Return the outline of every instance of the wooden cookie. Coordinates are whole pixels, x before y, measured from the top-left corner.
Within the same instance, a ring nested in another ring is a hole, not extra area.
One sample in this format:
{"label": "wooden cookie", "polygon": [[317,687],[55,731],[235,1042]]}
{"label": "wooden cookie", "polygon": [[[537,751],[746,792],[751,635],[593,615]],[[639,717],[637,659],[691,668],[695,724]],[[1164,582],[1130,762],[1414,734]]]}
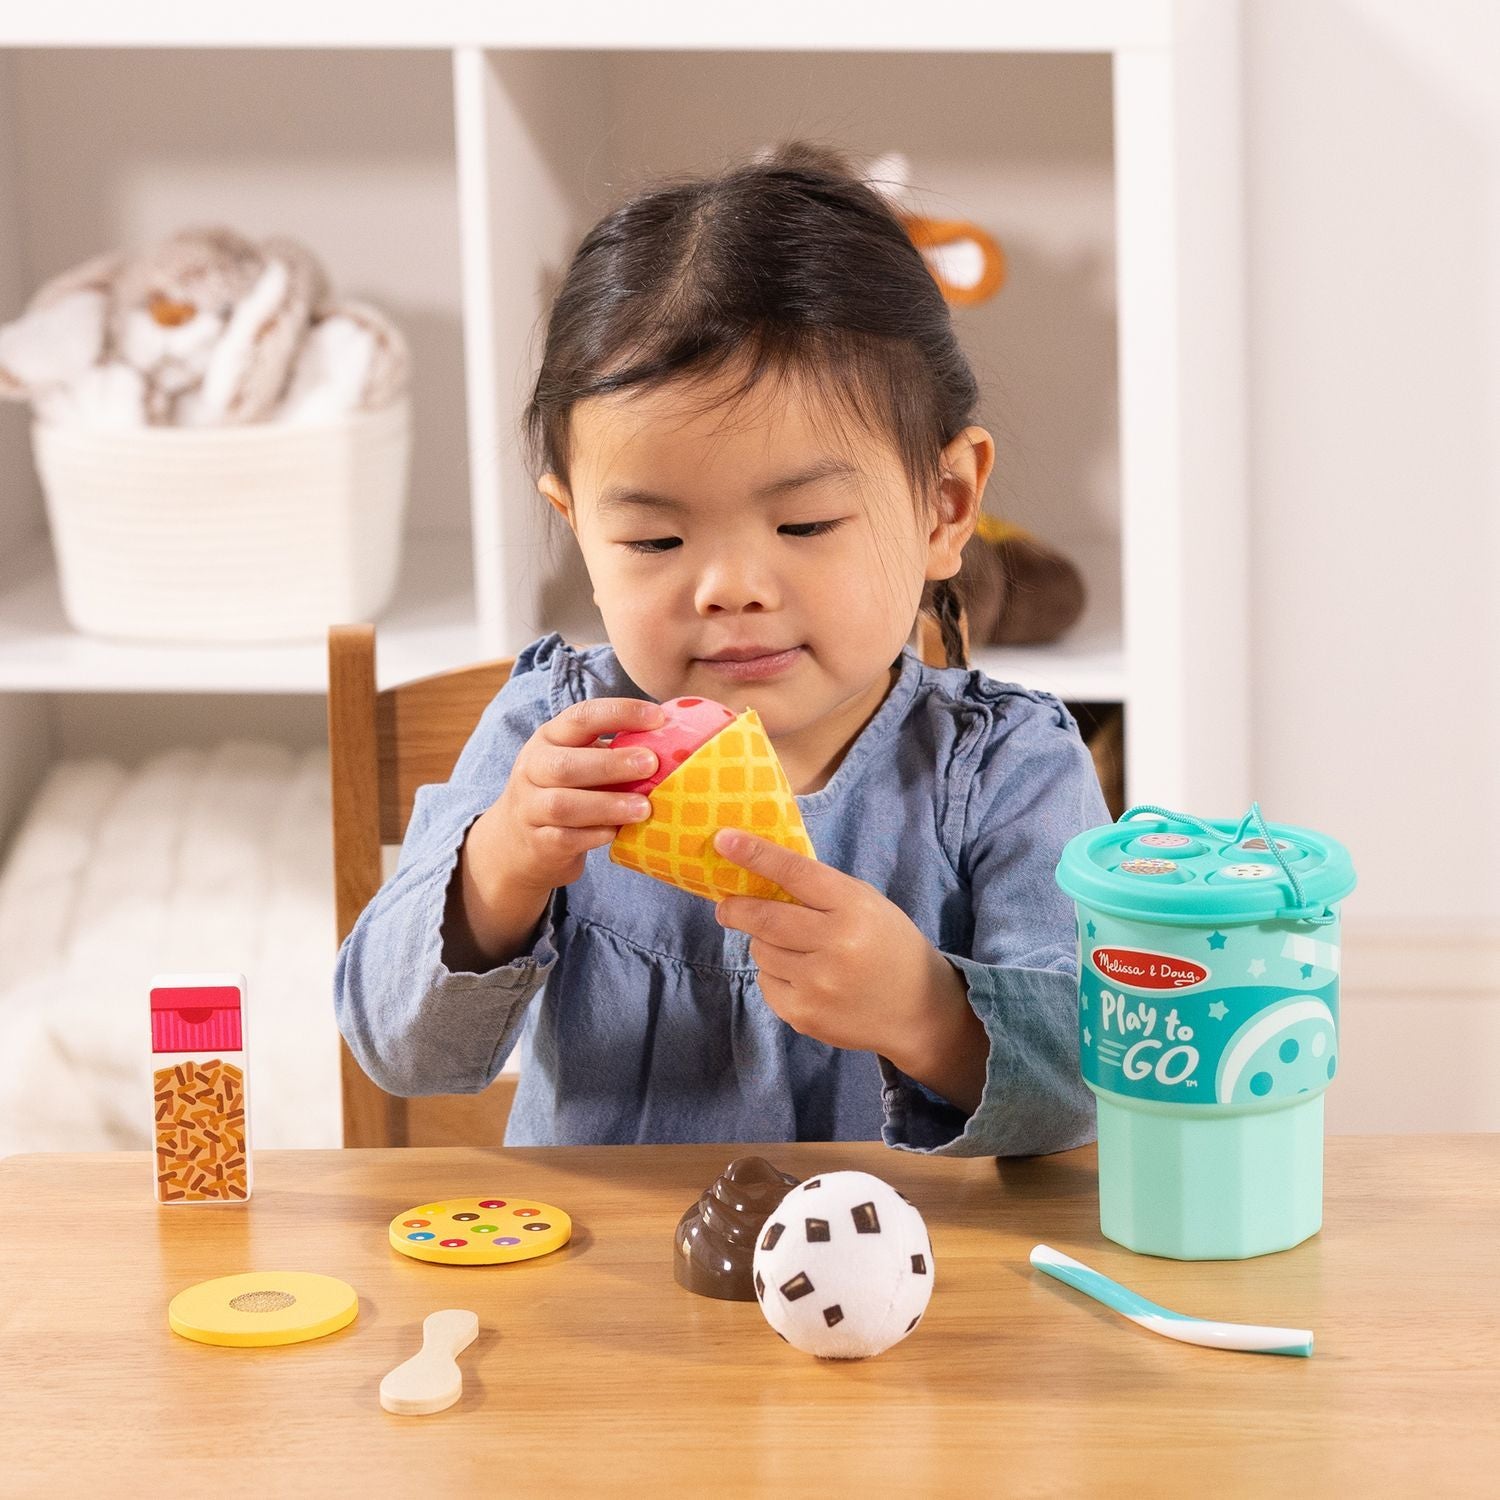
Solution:
{"label": "wooden cookie", "polygon": [[451,1198],[399,1212],[389,1223],[388,1238],[392,1248],[407,1257],[446,1265],[489,1265],[535,1258],[561,1248],[571,1236],[571,1219],[562,1209],[539,1201],[512,1197],[487,1196],[480,1198]]}
{"label": "wooden cookie", "polygon": [[174,1332],[195,1342],[234,1347],[287,1345],[319,1338],[348,1326],[358,1315],[358,1297],[353,1287],[339,1279],[315,1273],[272,1271],[237,1274],[200,1283],[176,1295],[169,1306],[169,1324]]}

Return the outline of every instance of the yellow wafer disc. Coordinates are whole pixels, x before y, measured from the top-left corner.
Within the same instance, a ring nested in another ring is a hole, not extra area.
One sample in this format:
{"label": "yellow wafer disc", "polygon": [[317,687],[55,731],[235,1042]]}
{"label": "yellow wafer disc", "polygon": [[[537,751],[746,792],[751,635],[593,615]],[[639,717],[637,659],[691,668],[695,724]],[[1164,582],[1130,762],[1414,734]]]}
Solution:
{"label": "yellow wafer disc", "polygon": [[496,1195],[479,1198],[447,1198],[401,1212],[389,1224],[389,1240],[393,1249],[415,1259],[450,1265],[484,1265],[531,1259],[561,1248],[571,1237],[571,1217],[561,1209],[536,1200]]}
{"label": "yellow wafer disc", "polygon": [[791,786],[756,711],[750,708],[697,749],[649,793],[653,816],[646,822],[623,825],[610,845],[610,860],[711,900],[738,894],[794,902],[780,886],[716,853],[711,838],[721,826],[743,829],[810,858],[816,857]]}
{"label": "yellow wafer disc", "polygon": [[178,1294],[169,1305],[169,1324],[175,1333],[200,1343],[238,1347],[285,1345],[315,1339],[334,1332],[355,1321],[359,1302],[354,1288],[340,1279],[307,1272],[249,1272],[202,1282]]}

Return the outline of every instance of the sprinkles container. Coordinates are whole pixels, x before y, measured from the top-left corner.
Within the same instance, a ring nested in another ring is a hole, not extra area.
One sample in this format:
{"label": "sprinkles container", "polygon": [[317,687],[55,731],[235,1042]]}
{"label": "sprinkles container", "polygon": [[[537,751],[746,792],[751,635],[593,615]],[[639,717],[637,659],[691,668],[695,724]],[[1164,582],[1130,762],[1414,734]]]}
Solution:
{"label": "sprinkles container", "polygon": [[1055,878],[1077,907],[1080,989],[1079,1032],[1083,1078],[1097,1097],[1100,1222],[1104,1235],[1134,1251],[1182,1259],[1238,1259],[1290,1248],[1319,1230],[1322,1219],[1323,1095],[1338,1070],[1339,903],[1356,886],[1353,865],[1342,844],[1305,828],[1266,824],[1256,803],[1239,823],[1201,820],[1157,807],[1133,806],[1117,822],[1078,834],[1063,851]]}
{"label": "sprinkles container", "polygon": [[163,974],[152,979],[150,994],[155,1191],[158,1204],[242,1203],[251,1196],[252,1176],[243,1003],[246,983],[242,974]]}

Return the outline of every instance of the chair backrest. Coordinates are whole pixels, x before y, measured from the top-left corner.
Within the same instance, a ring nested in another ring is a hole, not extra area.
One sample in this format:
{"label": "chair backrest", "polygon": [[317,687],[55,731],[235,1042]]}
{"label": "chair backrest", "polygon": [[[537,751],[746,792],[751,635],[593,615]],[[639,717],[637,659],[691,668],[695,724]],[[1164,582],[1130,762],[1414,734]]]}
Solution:
{"label": "chair backrest", "polygon": [[[337,941],[341,944],[383,881],[382,846],[402,842],[418,786],[445,781],[483,711],[509,678],[514,660],[499,660],[456,669],[376,692],[375,631],[372,625],[332,626],[328,640],[328,713]],[[513,1080],[502,1077],[483,1094],[407,1100],[388,1095],[369,1079],[341,1042],[341,1086],[345,1146],[499,1144],[513,1091]]]}
{"label": "chair backrest", "polygon": [[[935,620],[929,614],[921,614],[918,619],[916,649],[919,656],[924,663],[930,666],[942,668],[947,665],[946,651],[942,640],[941,631]],[[969,631],[966,611],[960,608],[959,617],[959,627],[966,663],[969,655]]]}

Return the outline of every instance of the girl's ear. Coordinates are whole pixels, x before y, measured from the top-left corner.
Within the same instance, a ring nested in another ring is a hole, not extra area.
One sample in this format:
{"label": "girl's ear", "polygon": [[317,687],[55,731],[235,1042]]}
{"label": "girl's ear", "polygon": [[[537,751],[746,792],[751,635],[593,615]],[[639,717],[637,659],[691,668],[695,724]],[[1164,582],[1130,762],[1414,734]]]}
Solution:
{"label": "girl's ear", "polygon": [[570,491],[555,473],[548,472],[538,479],[538,490],[561,515],[576,535],[576,528]]}
{"label": "girl's ear", "polygon": [[941,454],[937,515],[928,538],[929,551],[926,578],[932,580],[955,577],[960,570],[963,547],[974,533],[980,513],[984,490],[993,467],[995,454],[993,439],[986,429],[970,425],[947,444]]}

